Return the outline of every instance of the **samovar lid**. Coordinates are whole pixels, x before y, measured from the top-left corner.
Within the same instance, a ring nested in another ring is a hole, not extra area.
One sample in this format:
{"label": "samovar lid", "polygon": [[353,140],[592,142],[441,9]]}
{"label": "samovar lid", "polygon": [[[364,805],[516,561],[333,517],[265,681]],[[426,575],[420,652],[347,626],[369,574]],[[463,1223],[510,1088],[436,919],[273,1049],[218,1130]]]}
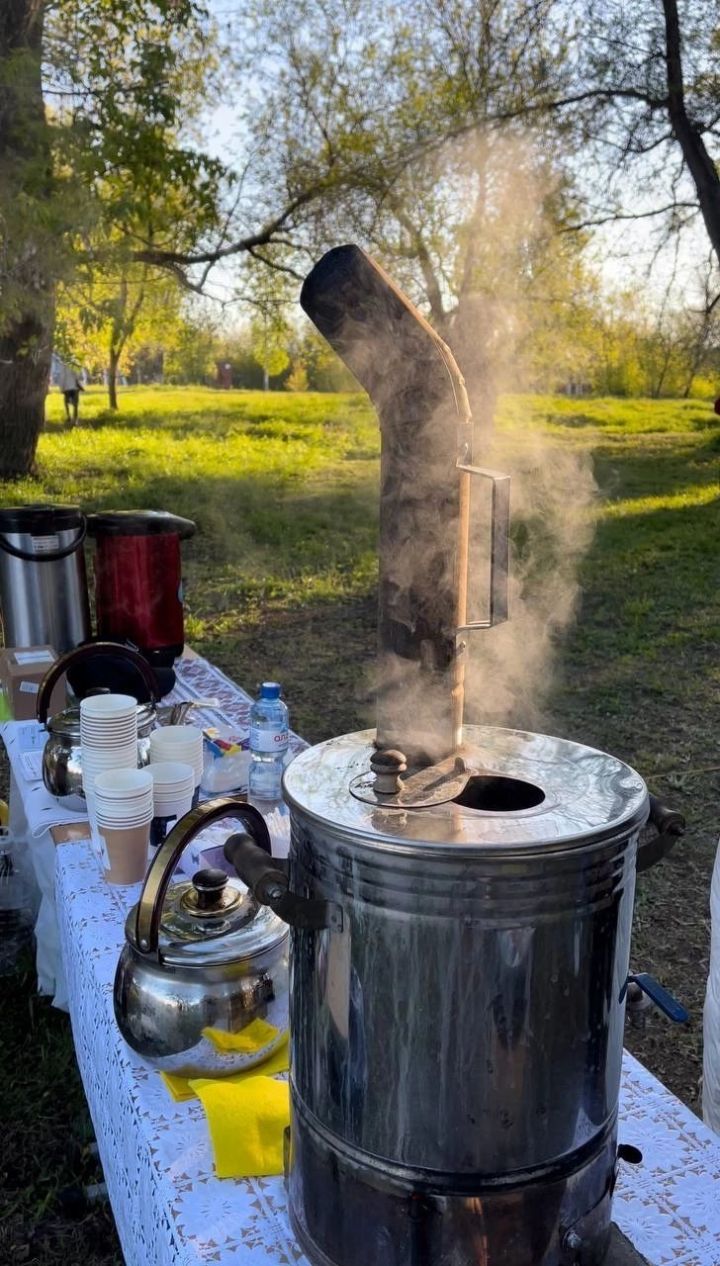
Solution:
{"label": "samovar lid", "polygon": [[285,771],[283,792],[292,810],[358,843],[374,847],[402,849],[470,847],[473,851],[532,852],[584,846],[638,830],[648,819],[649,803],[647,788],[637,771],[613,756],[581,744],[542,734],[483,726],[465,726],[462,753],[466,773],[459,778],[452,770],[447,778],[448,799],[436,793],[434,802],[418,808],[399,797],[383,798],[372,793],[371,757],[375,754],[373,729],[334,738],[302,752]]}

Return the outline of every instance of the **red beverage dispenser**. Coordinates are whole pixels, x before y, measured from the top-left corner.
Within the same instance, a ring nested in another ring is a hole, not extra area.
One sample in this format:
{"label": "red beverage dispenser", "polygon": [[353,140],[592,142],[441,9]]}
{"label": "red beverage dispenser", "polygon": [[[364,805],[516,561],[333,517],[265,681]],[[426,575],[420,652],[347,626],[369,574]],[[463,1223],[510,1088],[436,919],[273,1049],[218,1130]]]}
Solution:
{"label": "red beverage dispenser", "polygon": [[180,542],[194,535],[196,525],[190,520],[162,511],[115,511],[88,515],[88,533],[96,542],[95,573],[95,594],[97,633],[100,639],[132,642],[153,665],[170,666],[182,652],[184,644],[183,602]]}

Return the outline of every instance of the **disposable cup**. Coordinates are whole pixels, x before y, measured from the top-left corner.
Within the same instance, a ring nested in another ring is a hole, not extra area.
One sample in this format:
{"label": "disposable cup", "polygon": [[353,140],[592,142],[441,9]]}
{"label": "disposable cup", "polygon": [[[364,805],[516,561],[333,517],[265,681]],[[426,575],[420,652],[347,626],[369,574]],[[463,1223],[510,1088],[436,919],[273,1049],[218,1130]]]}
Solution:
{"label": "disposable cup", "polygon": [[134,825],[151,821],[153,814],[153,803],[151,794],[133,799],[105,799],[100,791],[96,788],[94,794],[94,805],[96,818],[98,825],[120,826],[125,825]]}
{"label": "disposable cup", "polygon": [[102,820],[106,822],[119,823],[131,821],[140,821],[153,816],[153,804],[151,799],[132,801],[104,801],[96,792],[95,797],[95,811],[98,821]]}
{"label": "disposable cup", "polygon": [[162,843],[170,831],[193,807],[194,795],[192,791],[183,797],[179,797],[173,802],[169,801],[161,804],[154,804],[150,838],[151,845],[157,847]]}
{"label": "disposable cup", "polygon": [[82,700],[80,704],[80,711],[81,721],[88,718],[93,720],[113,718],[119,720],[131,717],[137,718],[137,701],[134,697],[127,695],[110,693],[101,695],[90,696]]}
{"label": "disposable cup", "polygon": [[149,769],[116,768],[107,770],[98,776],[96,780],[96,794],[106,799],[130,799],[143,794],[152,796],[153,784],[153,776]]}
{"label": "disposable cup", "polygon": [[154,731],[151,735],[151,750],[174,751],[194,751],[199,750],[202,746],[202,737],[177,738],[153,737],[159,733],[162,735],[162,731]]}
{"label": "disposable cup", "polygon": [[96,716],[81,714],[80,721],[81,728],[89,732],[94,731],[100,732],[119,728],[120,729],[128,728],[137,725],[137,712],[123,713],[110,711],[105,714]]}
{"label": "disposable cup", "polygon": [[188,726],[166,726],[155,730],[151,733],[150,740],[151,752],[191,751],[196,752],[202,752],[203,744],[203,733],[200,728]]}
{"label": "disposable cup", "polygon": [[83,777],[87,774],[94,774],[115,769],[133,770],[137,768],[138,762],[137,746],[133,745],[125,749],[118,749],[113,752],[94,752],[83,747],[81,751],[81,766]]}
{"label": "disposable cup", "polygon": [[204,765],[204,747],[202,730],[196,727],[184,726],[167,726],[154,731],[150,737],[150,756],[151,766],[157,763],[169,763],[180,762],[191,766],[194,772],[194,786],[198,787],[202,777]]}
{"label": "disposable cup", "polygon": [[122,885],[137,883],[144,879],[147,870],[150,829],[150,820],[143,823],[116,827],[98,824],[98,832],[104,855],[104,878],[108,883]]}
{"label": "disposable cup", "polygon": [[103,828],[114,829],[128,828],[140,825],[149,825],[152,821],[152,810],[147,811],[149,812],[120,820],[102,817],[99,813],[96,816],[97,828],[98,832],[102,832]]}
{"label": "disposable cup", "polygon": [[83,746],[95,749],[111,749],[137,743],[137,729],[130,729],[125,732],[118,732],[98,734],[89,734],[82,730],[80,739]]}
{"label": "disposable cup", "polygon": [[104,717],[80,717],[80,724],[82,729],[99,731],[111,729],[127,729],[132,725],[138,725],[137,713],[128,714],[126,718],[122,713],[109,713]]}
{"label": "disposable cup", "polygon": [[108,769],[115,762],[116,767],[123,769],[124,765],[118,765],[118,761],[133,761],[137,766],[138,756],[138,743],[125,743],[120,747],[87,747],[87,743],[80,743],[82,756],[86,765],[105,765]]}
{"label": "disposable cup", "polygon": [[195,767],[199,763],[202,750],[202,743],[168,743],[166,747],[160,742],[151,747],[151,765],[165,765],[169,762],[180,762],[184,765],[191,765]]}
{"label": "disposable cup", "polygon": [[170,761],[164,762],[158,761],[152,763],[150,767],[153,779],[153,784],[155,792],[168,788],[183,787],[193,783],[194,775],[194,768],[188,763],[176,761]]}
{"label": "disposable cup", "polygon": [[153,801],[152,792],[130,797],[120,797],[106,796],[98,786],[98,782],[96,779],[93,789],[98,811],[116,817],[123,817],[142,812],[153,808]]}
{"label": "disposable cup", "polygon": [[108,814],[114,817],[119,817],[123,818],[132,814],[143,812],[153,807],[152,794],[126,798],[119,798],[106,797],[97,789],[97,781],[92,789],[95,797],[98,813]]}

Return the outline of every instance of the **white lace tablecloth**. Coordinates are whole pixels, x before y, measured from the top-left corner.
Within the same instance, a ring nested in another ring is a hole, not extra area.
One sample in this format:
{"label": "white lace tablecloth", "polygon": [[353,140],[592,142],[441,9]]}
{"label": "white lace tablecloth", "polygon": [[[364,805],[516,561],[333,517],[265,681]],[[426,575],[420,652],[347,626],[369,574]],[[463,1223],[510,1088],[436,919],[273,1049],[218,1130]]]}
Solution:
{"label": "white lace tablecloth", "polygon": [[[291,1236],[282,1179],[218,1180],[214,1177],[208,1134],[200,1102],[174,1103],[157,1072],[126,1047],[114,1023],[112,987],[127,911],[139,896],[139,888],[115,888],[104,883],[98,857],[90,841],[52,846],[40,791],[34,796],[19,781],[12,796],[21,799],[31,833],[40,820],[50,848],[48,884],[52,883],[77,1058],[96,1133],[99,1151],[127,1266],[289,1266],[306,1261]],[[620,1140],[640,1148],[645,1159],[635,1168],[622,1164],[613,1210],[618,1225],[653,1266],[720,1266],[720,1140],[627,1053],[623,1071]],[[205,660],[181,661],[173,700],[218,696],[225,719],[239,728],[247,727],[250,697]],[[217,722],[216,713],[200,717],[202,724]],[[291,747],[298,751],[304,743],[293,735]]]}
{"label": "white lace tablecloth", "polygon": [[[23,763],[23,753],[31,749],[42,750],[46,734],[35,721],[11,722],[0,724],[0,736],[6,748],[11,765],[10,808],[11,837],[16,848],[25,846],[39,890],[39,909],[35,927],[38,992],[53,997],[55,1007],[68,1008],[66,985],[59,950],[54,885],[54,864],[55,844],[50,833],[53,828],[87,823],[86,813],[65,807],[66,803],[48,792],[41,781],[28,781]],[[241,735],[249,733],[249,714],[252,698],[220,670],[202,657],[181,658],[175,665],[176,683],[172,691],[163,700],[163,705],[210,698],[217,700],[217,705],[209,709],[194,708],[188,722],[203,726],[225,724]],[[293,756],[307,744],[291,731],[290,752]],[[247,787],[237,787],[238,791],[246,792]]]}
{"label": "white lace tablecloth", "polygon": [[[112,988],[126,911],[137,899],[139,888],[113,888],[103,882],[98,859],[90,842],[60,844],[56,851],[57,904],[76,1052],[127,1266],[201,1266],[204,1262],[230,1266],[284,1266],[307,1262],[292,1239],[282,1179],[216,1180],[205,1121],[199,1102],[173,1103],[158,1073],[132,1052],[121,1039],[113,1015]],[[623,1074],[620,1139],[642,1149],[644,1160],[638,1167],[621,1164],[613,1214],[619,1226],[653,1266],[720,1266],[720,1140],[634,1059],[626,1053]]]}

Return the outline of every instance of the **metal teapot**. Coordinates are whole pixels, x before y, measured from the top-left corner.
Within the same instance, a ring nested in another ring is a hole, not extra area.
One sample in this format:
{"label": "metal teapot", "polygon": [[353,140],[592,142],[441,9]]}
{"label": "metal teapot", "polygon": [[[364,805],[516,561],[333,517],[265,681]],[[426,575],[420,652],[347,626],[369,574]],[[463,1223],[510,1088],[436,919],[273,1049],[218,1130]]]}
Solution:
{"label": "metal teapot", "polygon": [[150,701],[138,705],[138,767],[149,763],[150,734],[158,720],[157,702],[160,696],[157,675],[142,655],[128,647],[115,643],[98,642],[79,647],[55,661],[42,681],[38,692],[36,713],[39,723],[47,728],[48,738],[44,749],[42,768],[44,785],[51,794],[60,797],[74,797],[79,808],[84,807],[82,776],[79,702],[48,719],[49,705],[54,687],[63,674],[89,656],[104,656],[114,660],[122,659],[136,668],[146,687]]}
{"label": "metal teapot", "polygon": [[271,851],[270,835],[260,812],[238,797],[213,799],[190,811],[170,832],[150,866],[138,904],[130,911],[125,925],[126,939],[118,964],[114,986],[115,1017],[126,1043],[160,1070],[183,1076],[222,1076],[252,1067],[272,1054],[288,1036],[288,927],[269,908],[260,905],[243,884],[214,869],[201,870],[189,881],[170,883],[180,856],[192,839],[212,821],[236,817],[246,829],[228,840],[253,842],[268,856]]}

